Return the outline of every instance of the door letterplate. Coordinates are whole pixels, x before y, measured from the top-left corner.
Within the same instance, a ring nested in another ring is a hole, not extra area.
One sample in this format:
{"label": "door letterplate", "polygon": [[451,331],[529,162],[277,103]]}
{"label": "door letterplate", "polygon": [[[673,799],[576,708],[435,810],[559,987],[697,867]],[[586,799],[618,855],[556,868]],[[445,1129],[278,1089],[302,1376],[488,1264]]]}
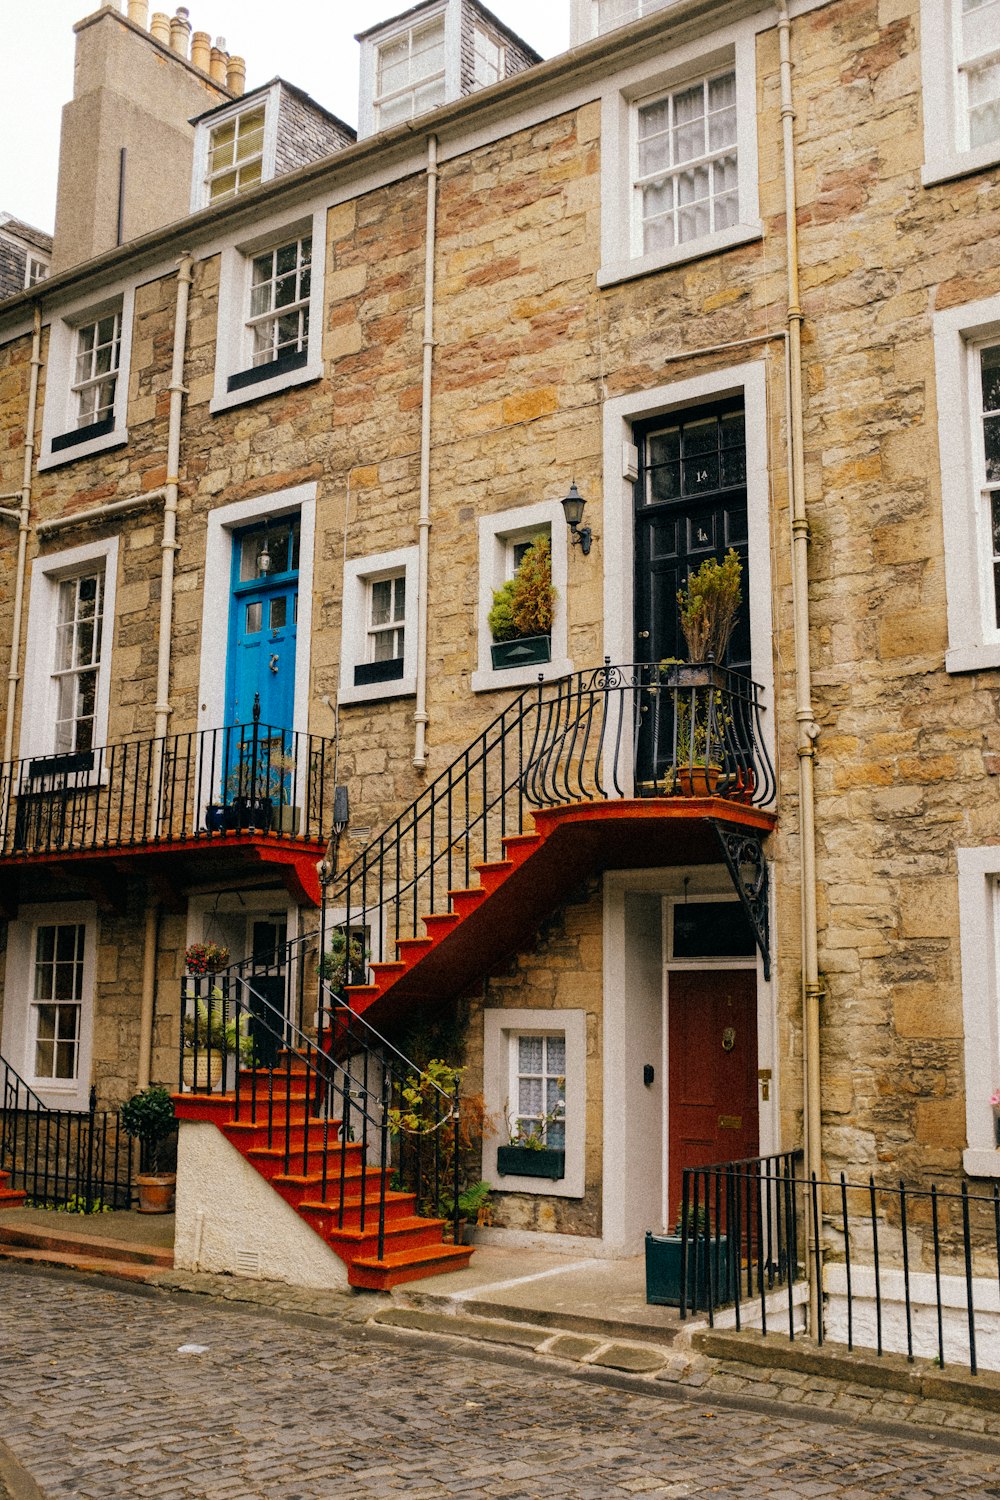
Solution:
{"label": "door letterplate", "polygon": [[720,1115],[718,1121],[718,1128],[723,1129],[740,1130],[742,1127],[742,1116],[728,1115]]}

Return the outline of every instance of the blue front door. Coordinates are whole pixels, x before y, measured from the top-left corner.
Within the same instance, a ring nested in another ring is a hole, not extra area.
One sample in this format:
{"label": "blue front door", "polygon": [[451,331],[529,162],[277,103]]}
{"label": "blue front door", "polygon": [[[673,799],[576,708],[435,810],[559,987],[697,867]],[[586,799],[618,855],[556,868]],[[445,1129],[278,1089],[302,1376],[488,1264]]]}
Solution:
{"label": "blue front door", "polygon": [[259,700],[261,725],[289,732],[293,725],[297,614],[299,527],[297,518],[253,527],[234,535],[227,673],[227,725],[251,724],[255,700]]}

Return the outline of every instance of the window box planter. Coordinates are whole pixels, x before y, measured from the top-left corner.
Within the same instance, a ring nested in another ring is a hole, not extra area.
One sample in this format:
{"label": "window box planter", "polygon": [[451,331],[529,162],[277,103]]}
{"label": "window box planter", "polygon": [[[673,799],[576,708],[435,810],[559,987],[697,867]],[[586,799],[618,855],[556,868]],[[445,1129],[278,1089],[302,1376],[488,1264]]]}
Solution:
{"label": "window box planter", "polygon": [[538,635],[492,644],[491,649],[492,666],[494,670],[537,664],[548,663],[551,659],[551,635]]}
{"label": "window box planter", "polygon": [[[712,1272],[715,1305],[729,1300],[729,1262],[727,1236],[710,1239],[707,1256],[704,1238],[689,1241],[688,1252],[686,1304],[688,1308],[706,1309],[708,1305],[710,1285],[708,1272]],[[646,1298],[647,1304],[680,1306],[682,1251],[681,1235],[657,1235],[647,1230],[645,1241]]]}
{"label": "window box planter", "polygon": [[524,1176],[560,1180],[565,1176],[565,1150],[553,1148],[534,1149],[516,1144],[497,1147],[497,1171],[500,1176]]}

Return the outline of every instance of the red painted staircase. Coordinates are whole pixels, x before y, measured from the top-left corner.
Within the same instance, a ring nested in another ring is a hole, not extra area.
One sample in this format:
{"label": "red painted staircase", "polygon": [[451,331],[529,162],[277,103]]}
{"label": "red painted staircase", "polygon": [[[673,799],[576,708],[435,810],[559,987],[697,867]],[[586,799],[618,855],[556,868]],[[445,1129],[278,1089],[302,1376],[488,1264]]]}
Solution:
{"label": "red painted staircase", "polygon": [[471,865],[479,884],[447,891],[449,909],[421,915],[425,935],[398,938],[395,960],[370,964],[371,984],[346,986],[345,994],[352,1011],[379,1025],[391,1024],[414,1002],[436,1003],[459,994],[534,935],[542,921],[570,891],[595,872],[610,869],[718,861],[719,852],[712,819],[768,834],[775,824],[774,814],[717,797],[590,800],[537,810],[531,815],[535,830],[501,838],[502,858]]}
{"label": "red painted staircase", "polygon": [[25,1192],[13,1189],[9,1185],[10,1173],[6,1171],[0,1171],[0,1208],[13,1208],[23,1204],[27,1196]]}
{"label": "red painted staircase", "polygon": [[[212,1123],[348,1267],[348,1282],[355,1287],[377,1291],[468,1266],[472,1250],[442,1241],[447,1220],[419,1215],[415,1194],[390,1189],[387,1179],[392,1169],[363,1164],[363,1144],[340,1138],[340,1120],[319,1121],[309,1107],[310,1071],[305,1059],[292,1053],[273,1073],[242,1071],[238,1091],[220,1094],[180,1094],[173,1096],[177,1118]],[[378,1255],[380,1204],[384,1197],[383,1254]]]}

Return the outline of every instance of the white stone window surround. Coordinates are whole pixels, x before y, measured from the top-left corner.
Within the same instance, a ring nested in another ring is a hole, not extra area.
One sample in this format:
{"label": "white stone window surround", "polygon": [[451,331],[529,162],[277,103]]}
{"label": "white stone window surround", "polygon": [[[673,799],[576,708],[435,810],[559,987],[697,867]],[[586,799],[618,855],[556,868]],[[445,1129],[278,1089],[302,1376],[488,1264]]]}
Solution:
{"label": "white stone window surround", "polygon": [[[586,1012],[581,1009],[538,1010],[529,1008],[495,1009],[484,1010],[484,1093],[486,1113],[497,1118],[499,1133],[486,1137],[483,1148],[483,1177],[496,1191],[579,1198],[585,1193],[586,1101]],[[566,1040],[566,1113],[565,1176],[555,1180],[497,1174],[497,1147],[506,1143],[504,1112],[513,1120],[516,1110],[516,1100],[511,1100],[512,1052],[520,1035],[564,1035]]]}
{"label": "white stone window surround", "polygon": [[119,551],[119,540],[116,536],[35,557],[31,572],[20,742],[20,756],[27,758],[53,754],[56,714],[56,682],[54,677],[59,586],[64,579],[103,568],[104,584],[102,645],[93,728],[95,748],[108,744],[108,726]]}
{"label": "white stone window surround", "polygon": [[[771,579],[771,493],[768,448],[768,408],[784,399],[784,367],[777,343],[770,364],[770,391],[768,362],[764,359],[720,369],[604,402],[604,589],[605,651],[612,663],[631,663],[634,650],[634,512],[633,481],[626,474],[634,423],[732,396],[743,397],[746,436],[749,596],[751,630],[751,676],[761,689],[761,723],[767,751],[775,765]],[[783,453],[775,461],[785,463]]]}
{"label": "white stone window surround", "polygon": [[1000,667],[1000,628],[996,624],[992,576],[992,546],[982,495],[985,473],[981,426],[978,351],[985,343],[1000,342],[1000,296],[935,313],[933,325],[948,625],[948,646],[944,662],[949,673]]}
{"label": "white stone window surround", "polygon": [[[544,501],[479,518],[478,664],[471,677],[472,692],[480,692],[535,685],[541,675],[547,682],[569,676],[575,668],[568,655],[567,602],[569,533],[559,501]],[[493,592],[512,576],[510,565],[510,546],[513,540],[524,540],[541,531],[550,533],[553,584],[555,591],[550,662],[495,670],[492,665],[491,649],[492,641],[488,620],[493,601]]]}
{"label": "white stone window surround", "polygon": [[[411,696],[416,692],[417,670],[417,608],[419,548],[413,546],[347,560],[345,564],[343,586],[339,701],[342,705]],[[405,573],[405,602],[403,674],[401,678],[369,684],[355,684],[354,669],[367,661],[369,583],[399,573]]]}
{"label": "white stone window surround", "polygon": [[[190,209],[192,214],[209,205],[207,175],[211,132],[235,117],[265,105],[265,117],[261,182],[266,182],[274,177],[276,156],[281,85],[276,81],[267,92],[256,91],[235,101],[227,110],[214,113],[210,118],[199,121],[196,127]],[[219,198],[218,202],[230,202]]]}
{"label": "white stone window surround", "polygon": [[[757,1066],[771,1071],[769,1099],[758,1097],[760,1153],[767,1155],[781,1149],[780,1083],[777,1018],[779,957],[775,940],[775,886],[771,881],[772,973],[766,982],[759,950],[753,958],[675,959],[671,956],[671,912],[676,903],[687,900],[730,902],[736,897],[728,872],[722,864],[608,872],[604,877],[603,976],[604,1165],[602,1207],[603,1236],[607,1254],[640,1255],[645,1228],[666,1229],[669,1164],[664,1150],[659,1188],[661,1224],[653,1224],[644,1204],[634,1202],[634,1185],[619,1164],[635,1161],[642,1150],[642,1132],[637,1130],[634,1108],[636,1094],[642,1095],[641,1066],[651,1060],[659,1073],[663,1112],[661,1128],[666,1141],[669,1104],[668,1090],[669,1068],[667,1028],[670,971],[721,969],[757,969]],[[647,1056],[634,1041],[640,1028],[635,1006],[642,1003],[630,964],[635,955],[626,925],[626,896],[636,892],[659,898],[662,904],[658,980],[662,987],[659,1058]],[[608,1081],[620,1080],[618,1092]],[[632,1089],[632,1110],[626,1091]]]}
{"label": "white stone window surround", "polygon": [[[326,208],[316,207],[308,216],[290,221],[271,220],[250,238],[225,246],[221,251],[216,355],[213,393],[209,410],[214,414],[323,377],[324,369],[322,351],[326,237]],[[287,369],[237,389],[228,389],[230,377],[252,368],[252,341],[247,327],[250,305],[253,256],[311,235],[312,239],[311,281],[309,303],[309,333],[306,362],[297,368]]]}
{"label": "white stone window surround", "polygon": [[461,8],[459,0],[440,0],[439,5],[423,7],[418,15],[410,10],[361,42],[358,140],[370,137],[380,129],[376,100],[378,85],[377,78],[379,51],[386,43],[396,40],[417,27],[422,28],[443,16],[445,27],[445,59],[444,100],[458,99],[461,92]]}
{"label": "white stone window surround", "polygon": [[[87,1110],[91,1077],[97,933],[96,906],[92,903],[70,902],[19,907],[17,919],[9,923],[4,978],[5,1001],[0,1051],[49,1108]],[[36,1080],[31,1014],[37,928],[49,924],[81,924],[85,926],[83,980],[78,1059],[78,1077],[74,1080]]]}
{"label": "white stone window surround", "polygon": [[[960,75],[961,53],[961,0],[920,0],[920,33],[924,143],[924,163],[921,174],[922,184],[927,186],[979,171],[1000,162],[1000,139],[974,147],[968,146],[968,129],[963,86]],[[996,26],[1000,34],[1000,7],[997,7]]]}
{"label": "white stone window surround", "polygon": [[[128,442],[127,411],[136,280],[99,300],[79,300],[51,320],[42,424],[41,449],[37,467],[43,471],[123,445]],[[120,312],[120,351],[111,430],[53,450],[53,441],[75,433],[78,419],[78,398],[73,388],[78,328],[114,311]]]}
{"label": "white stone window surround", "polygon": [[970,1176],[1000,1178],[1000,1150],[996,1149],[990,1096],[1000,1085],[1000,846],[957,849],[962,1004],[963,1012],[967,1146],[963,1154],[963,1168]]}
{"label": "white stone window surround", "polygon": [[[199,687],[199,731],[222,728],[225,711],[233,532],[261,521],[299,513],[300,539],[298,579],[298,610],[294,704],[291,729],[304,737],[309,731],[308,710],[312,630],[311,626],[315,540],[316,483],[310,483],[216,508],[208,513],[207,523]],[[299,766],[299,776],[304,786],[305,764]],[[299,742],[305,755],[305,739]]]}
{"label": "white stone window surround", "polygon": [[29,288],[47,279],[51,272],[51,264],[49,258],[28,251],[26,260],[25,287]]}
{"label": "white stone window surround", "polygon": [[[596,281],[602,288],[761,238],[763,231],[759,215],[756,77],[756,25],[750,20],[663,53],[655,53],[614,78],[602,89],[601,262]],[[739,218],[735,225],[651,254],[643,253],[637,231],[634,184],[638,168],[638,107],[685,86],[735,68]]]}

